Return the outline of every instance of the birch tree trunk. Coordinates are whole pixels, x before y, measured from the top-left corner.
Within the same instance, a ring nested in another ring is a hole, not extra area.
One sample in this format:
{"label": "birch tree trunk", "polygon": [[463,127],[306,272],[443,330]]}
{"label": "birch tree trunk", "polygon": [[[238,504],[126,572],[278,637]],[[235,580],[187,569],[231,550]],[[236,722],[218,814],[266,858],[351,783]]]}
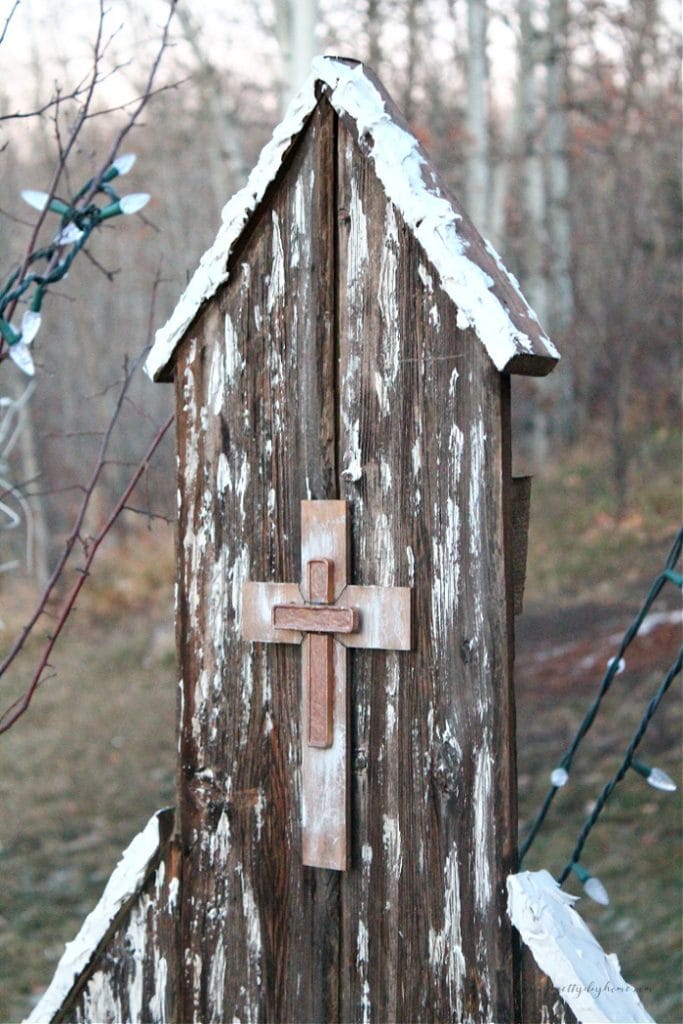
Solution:
{"label": "birch tree trunk", "polygon": [[519,18],[520,26],[517,116],[517,131],[520,147],[520,167],[523,216],[523,253],[521,270],[524,289],[541,322],[546,325],[548,317],[548,283],[545,271],[547,242],[546,233],[546,190],[542,156],[539,142],[537,69],[538,61],[538,45],[532,18],[533,0],[519,0]]}
{"label": "birch tree trunk", "polygon": [[[571,265],[570,180],[567,120],[568,60],[567,32],[568,10],[567,0],[548,0],[548,43],[546,59],[547,105],[546,137],[547,159],[547,216],[549,267],[547,327],[560,347],[570,328],[574,315],[574,296]],[[574,388],[570,362],[566,360],[550,383],[557,396],[554,429],[564,441],[570,441],[575,433]]]}
{"label": "birch tree trunk", "polygon": [[201,27],[186,6],[179,4],[176,11],[176,16],[195,60],[198,73],[197,77],[203,96],[203,100],[212,122],[217,137],[214,144],[205,155],[209,162],[213,187],[216,199],[221,204],[246,178],[247,169],[239,136],[233,118],[224,101],[225,91],[219,71],[209,58],[201,40]]}
{"label": "birch tree trunk", "polygon": [[468,140],[468,151],[466,159],[466,192],[468,212],[483,235],[488,236],[490,227],[490,176],[488,86],[488,70],[486,50],[488,16],[486,0],[468,0],[467,7],[468,54],[467,69],[467,102],[466,125]]}
{"label": "birch tree trunk", "polygon": [[282,51],[285,69],[285,87],[283,91],[282,106],[284,110],[307,76],[312,60],[316,53],[315,36],[315,28],[318,18],[319,9],[318,0],[277,0],[276,9],[276,29],[279,43]]}

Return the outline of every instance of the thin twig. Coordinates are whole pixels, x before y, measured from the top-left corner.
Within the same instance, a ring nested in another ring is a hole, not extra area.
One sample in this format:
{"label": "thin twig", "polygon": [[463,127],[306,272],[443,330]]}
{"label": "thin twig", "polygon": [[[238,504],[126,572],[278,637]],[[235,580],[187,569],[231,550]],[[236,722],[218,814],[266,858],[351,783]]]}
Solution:
{"label": "thin twig", "polygon": [[78,596],[89,574],[90,568],[101,544],[112,528],[118,516],[125,507],[141,476],[146,471],[155,452],[174,420],[174,415],[171,415],[155,436],[145,455],[109,516],[89,545],[86,558],[77,580],[62,609],[53,632],[49,637],[40,660],[29,685],[24,694],[10,705],[0,718],[0,735],[7,731],[28,709],[41,680],[42,675],[49,663],[49,658],[62,631],[74,607]]}

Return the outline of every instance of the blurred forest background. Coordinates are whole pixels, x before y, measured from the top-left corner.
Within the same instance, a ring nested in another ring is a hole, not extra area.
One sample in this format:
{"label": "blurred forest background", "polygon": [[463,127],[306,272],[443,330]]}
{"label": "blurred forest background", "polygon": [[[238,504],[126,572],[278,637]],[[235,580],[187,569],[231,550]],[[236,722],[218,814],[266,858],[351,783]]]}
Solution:
{"label": "blurred forest background", "polygon": [[[603,607],[605,623],[628,622],[664,557],[680,517],[681,254],[681,7],[678,0],[268,0],[258,3],[179,0],[155,95],[123,148],[139,154],[124,190],[152,193],[145,211],[99,230],[66,279],[49,293],[33,351],[37,370],[32,386],[11,361],[0,363],[0,424],[11,410],[20,429],[0,434],[0,501],[12,510],[0,519],[0,639],[3,649],[24,620],[64,543],[112,411],[126,360],[135,360],[172,310],[185,283],[217,232],[224,203],[241,185],[317,52],[356,57],[374,68],[481,231],[501,254],[564,357],[549,379],[514,381],[515,470],[536,474],[527,599],[531,640],[551,642],[561,618],[584,630]],[[49,976],[55,958],[100,890],[118,851],[156,807],[172,800],[175,697],[172,624],[174,450],[168,437],[118,525],[53,665],[55,676],[41,689],[31,714],[0,740],[0,860],[5,860],[0,929],[8,995],[0,998],[0,1019],[10,1020]],[[24,257],[35,218],[19,197],[21,189],[48,189],[59,146],[78,105],[67,100],[30,119],[13,115],[39,110],[59,87],[65,98],[89,70],[101,12],[97,0],[4,0],[1,22],[16,8],[0,48],[5,71],[0,82],[0,273],[5,278]],[[96,170],[146,80],[169,6],[165,0],[109,0],[105,13],[106,67],[93,110],[68,161],[68,180],[75,190]],[[90,515],[94,523],[106,516],[154,433],[173,408],[170,387],[151,384],[140,372],[129,391]],[[678,980],[663,973],[661,959],[680,956],[680,897],[667,892],[668,922],[651,980],[663,1019],[679,1019]],[[661,871],[670,876],[677,825],[665,815]],[[2,692],[4,704],[23,691],[27,677],[14,669]],[[605,942],[637,941],[639,932],[623,934],[623,908]],[[680,736],[672,719],[660,745],[674,757]],[[572,716],[542,735],[562,741]],[[521,766],[530,779],[536,770],[533,757]]]}

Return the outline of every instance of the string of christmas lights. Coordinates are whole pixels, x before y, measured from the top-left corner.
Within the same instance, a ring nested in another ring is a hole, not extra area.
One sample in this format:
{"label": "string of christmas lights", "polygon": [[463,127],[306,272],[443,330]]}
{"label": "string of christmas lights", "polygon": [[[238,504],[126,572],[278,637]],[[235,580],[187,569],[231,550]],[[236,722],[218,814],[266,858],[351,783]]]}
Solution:
{"label": "string of christmas lights", "polygon": [[[597,695],[588,709],[578,728],[574,739],[559,763],[550,774],[551,786],[520,850],[519,857],[520,866],[543,824],[557,791],[568,783],[573,760],[579,745],[594,722],[602,702],[617,675],[622,674],[626,665],[624,655],[628,647],[637,635],[652,605],[667,582],[683,588],[683,575],[675,569],[683,548],[683,528],[677,534],[662,571],[656,578],[638,614],[624,635],[617,653],[609,662]],[[582,882],[585,892],[597,902],[607,906],[609,898],[603,884],[578,862],[586,841],[615,787],[631,768],[653,787],[663,791],[675,791],[676,785],[666,773],[635,758],[635,753],[652,718],[673,681],[683,668],[683,648],[677,657],[648,706],[631,740],[618,770],[602,791],[584,824],[572,854],[557,881],[563,883],[571,872]]]}
{"label": "string of christmas lights", "polygon": [[[112,217],[134,214],[142,209],[151,197],[146,193],[136,193],[119,196],[110,182],[130,171],[136,160],[135,155],[130,153],[119,156],[98,179],[89,179],[69,202],[43,192],[28,189],[21,192],[22,197],[27,204],[42,213],[47,210],[61,217],[61,224],[51,243],[31,253],[24,264],[10,274],[0,292],[0,337],[7,346],[8,354],[24,373],[33,377],[35,370],[30,348],[41,326],[41,308],[48,287],[65,278],[73,262],[94,230]],[[5,315],[6,310],[24,298],[33,287],[33,293],[18,328]],[[100,205],[94,200],[98,196],[105,196],[106,202]],[[37,269],[43,263],[43,270]]]}

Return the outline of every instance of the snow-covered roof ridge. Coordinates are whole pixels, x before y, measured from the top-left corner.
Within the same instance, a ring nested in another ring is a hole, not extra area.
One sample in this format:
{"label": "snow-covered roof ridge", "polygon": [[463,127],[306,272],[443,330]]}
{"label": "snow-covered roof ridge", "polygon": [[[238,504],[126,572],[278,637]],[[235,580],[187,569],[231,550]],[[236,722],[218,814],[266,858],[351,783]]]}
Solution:
{"label": "snow-covered roof ridge", "polygon": [[525,871],[508,877],[508,914],[541,970],[548,975],[561,996],[581,1024],[654,1024],[653,1018],[645,1010],[634,987],[623,980],[616,954],[606,954],[572,905],[577,898],[563,891],[547,870],[533,872]]}
{"label": "snow-covered roof ridge", "polygon": [[517,281],[509,274],[491,246],[485,242],[439,180],[421,145],[409,130],[375,77],[363,65],[320,56],[313,61],[311,73],[263,150],[244,187],[229,200],[222,212],[222,224],[213,245],[206,251],[168,322],[159,329],[145,365],[148,375],[159,380],[172,358],[177,345],[203,305],[228,278],[229,257],[246,224],[277,175],[293,143],[317,104],[316,84],[326,86],[326,96],[337,114],[354,122],[360,143],[385,191],[421,245],[441,279],[442,286],[458,308],[458,326],[472,328],[500,371],[546,374],[560,357],[520,292]]}
{"label": "snow-covered roof ridge", "polygon": [[67,944],[49,986],[26,1020],[24,1024],[48,1024],[62,1008],[75,983],[88,966],[119,912],[137,893],[147,877],[149,869],[160,848],[162,826],[161,819],[165,812],[161,811],[152,816],[143,831],[136,836],[123,853],[108,881],[97,905],[85,919],[76,937]]}

